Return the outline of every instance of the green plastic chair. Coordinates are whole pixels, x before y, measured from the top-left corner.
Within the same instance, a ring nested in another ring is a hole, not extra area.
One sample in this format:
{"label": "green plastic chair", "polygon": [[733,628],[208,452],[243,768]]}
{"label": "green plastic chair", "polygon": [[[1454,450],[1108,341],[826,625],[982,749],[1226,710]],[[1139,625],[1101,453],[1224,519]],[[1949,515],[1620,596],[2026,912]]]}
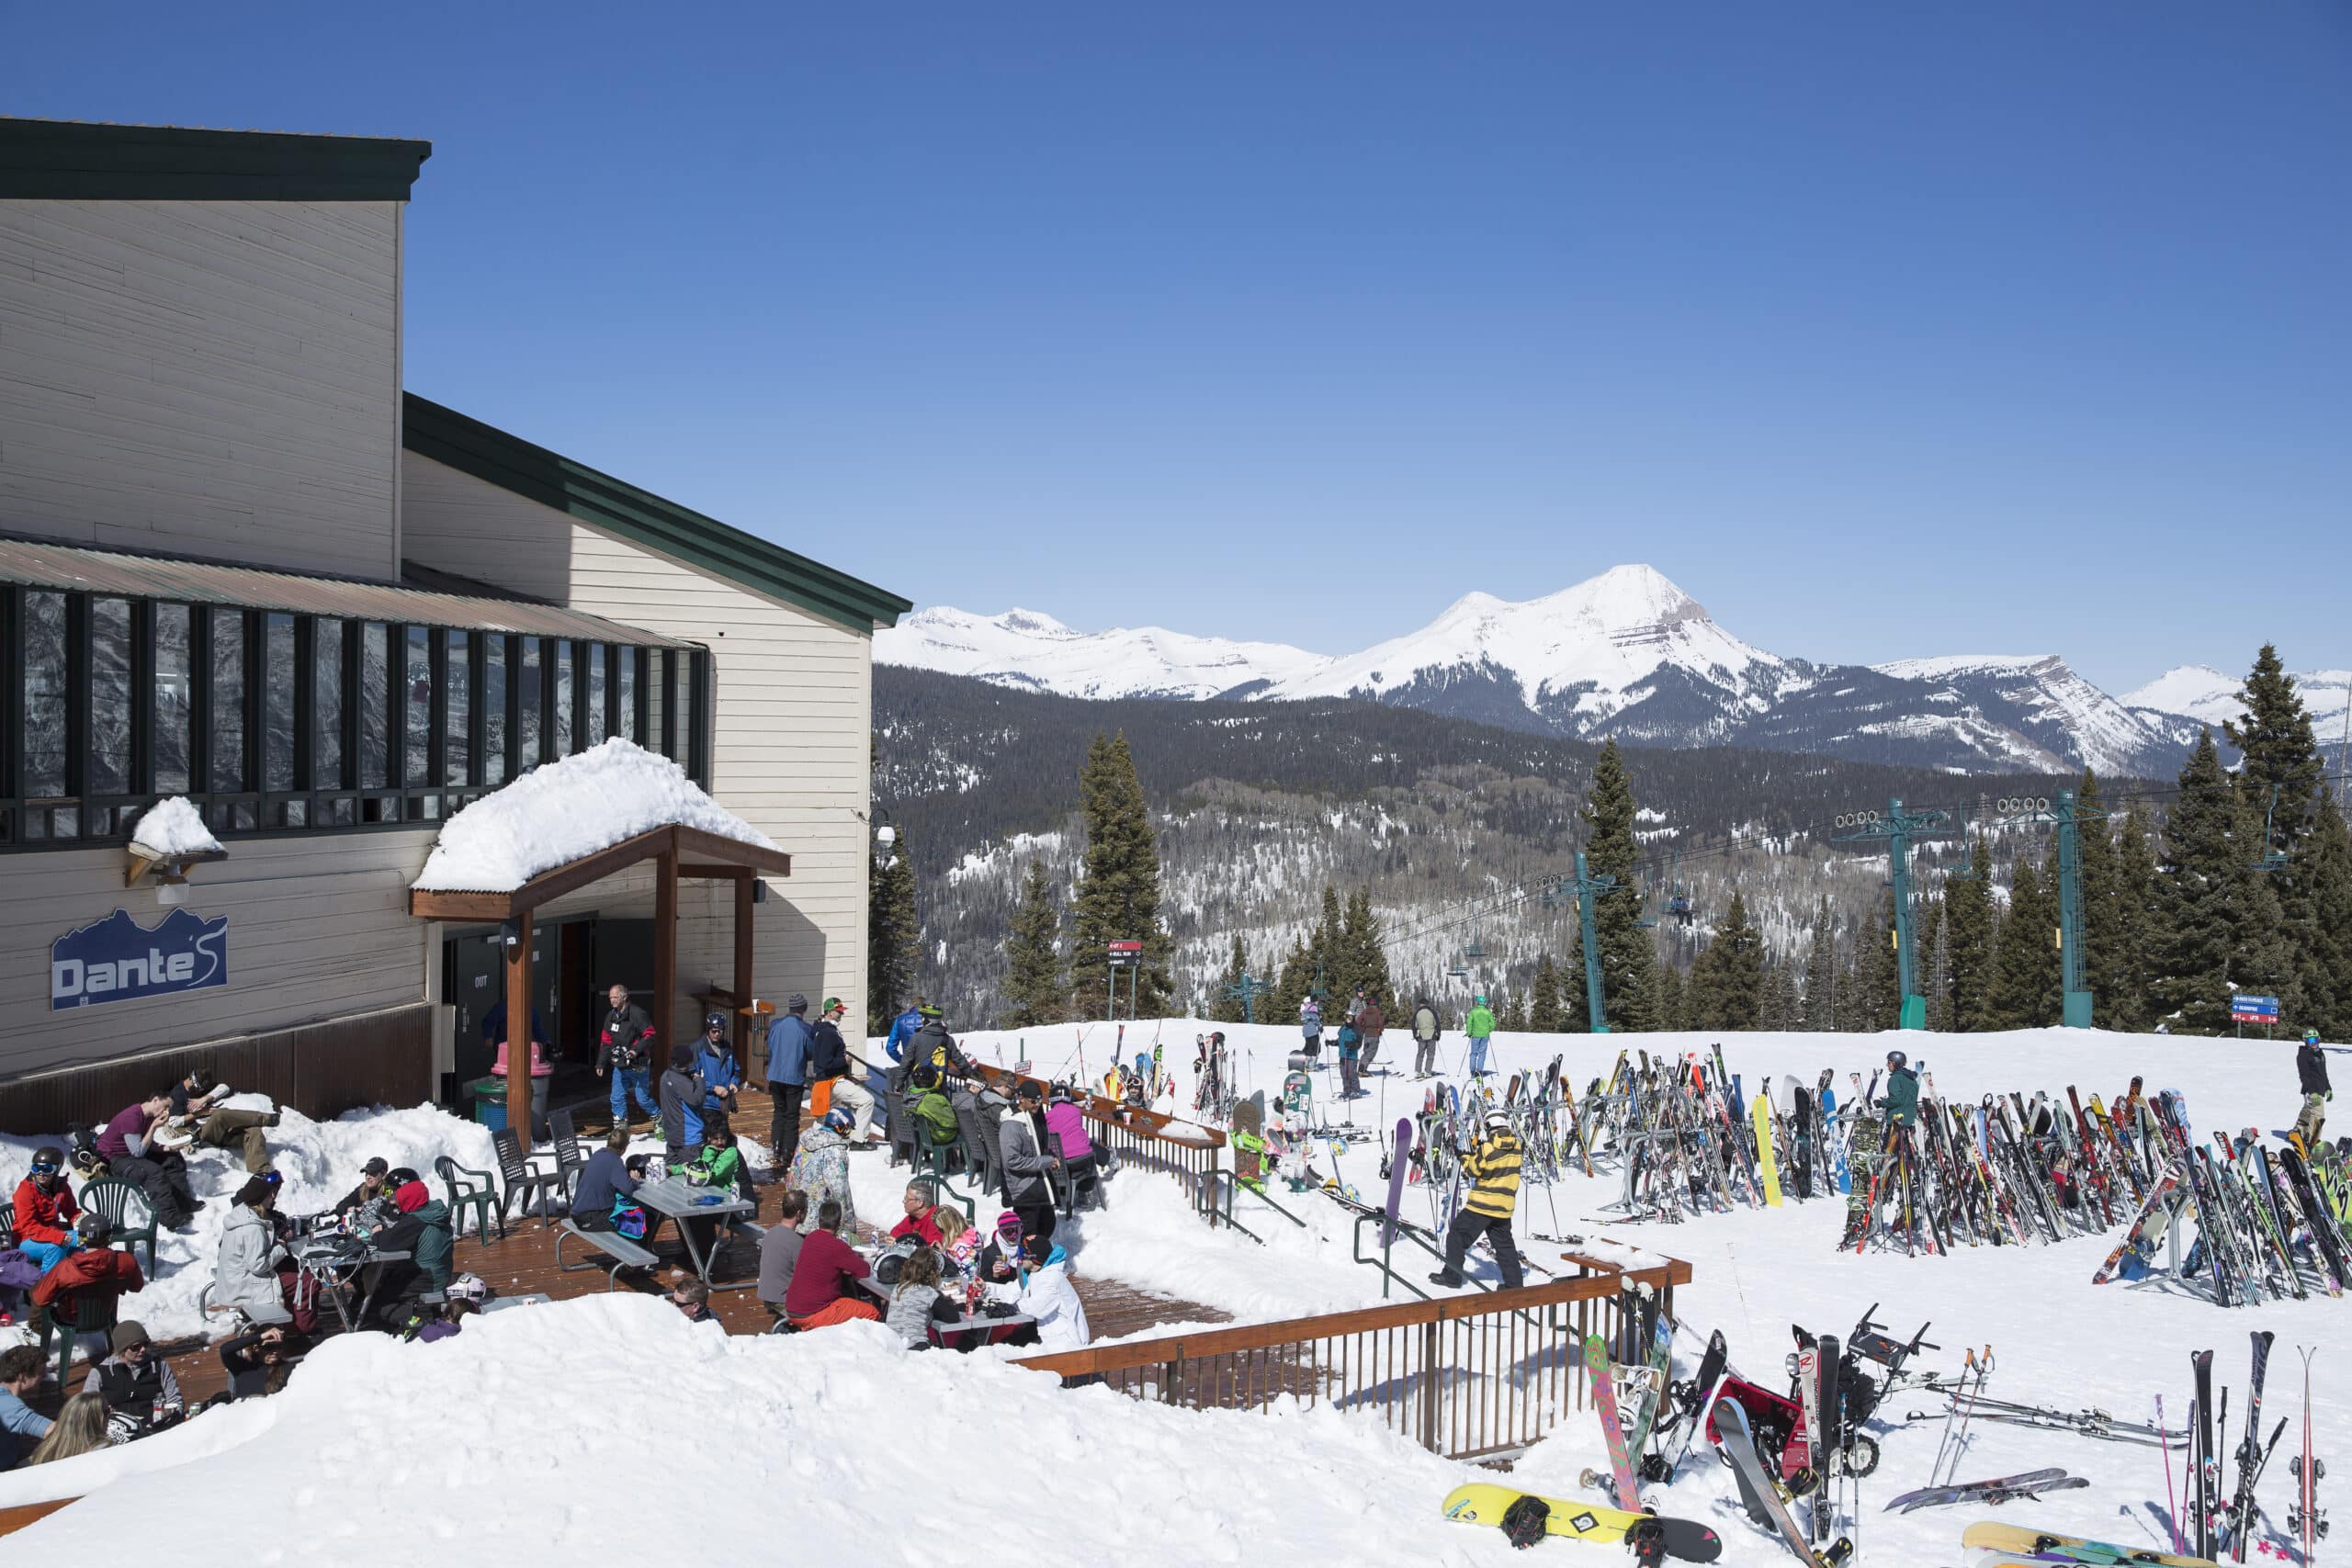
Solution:
{"label": "green plastic chair", "polygon": [[444,1181],[446,1200],[451,1217],[453,1238],[464,1233],[463,1215],[468,1207],[474,1211],[478,1238],[486,1244],[491,1238],[491,1226],[495,1214],[499,1236],[503,1239],[503,1216],[497,1213],[500,1206],[494,1179],[490,1172],[457,1167],[450,1156],[443,1156],[435,1157],[435,1169]]}
{"label": "green plastic chair", "polygon": [[46,1360],[52,1339],[58,1342],[56,1377],[61,1393],[72,1393],[67,1381],[75,1344],[83,1334],[109,1331],[116,1324],[119,1297],[111,1292],[78,1301],[69,1294],[37,1312],[41,1356]]}
{"label": "green plastic chair", "polygon": [[78,1198],[83,1208],[107,1220],[112,1227],[112,1242],[134,1250],[142,1244],[146,1250],[146,1270],[150,1280],[155,1275],[155,1253],[158,1227],[154,1212],[144,1191],[131,1183],[112,1178],[100,1178],[85,1184]]}

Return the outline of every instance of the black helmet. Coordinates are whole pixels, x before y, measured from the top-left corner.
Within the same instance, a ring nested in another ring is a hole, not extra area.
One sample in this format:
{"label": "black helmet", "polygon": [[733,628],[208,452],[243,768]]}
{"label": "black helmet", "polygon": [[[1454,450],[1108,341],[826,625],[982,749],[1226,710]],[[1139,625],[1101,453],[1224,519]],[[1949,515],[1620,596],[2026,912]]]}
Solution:
{"label": "black helmet", "polygon": [[727,1020],[724,1014],[715,1011],[707,1014],[704,1023],[705,1031],[724,1030],[727,1026]]}
{"label": "black helmet", "polygon": [[1907,1058],[1905,1053],[1900,1050],[1893,1050],[1888,1053],[1887,1061],[1890,1068],[1902,1069],[1907,1065]]}

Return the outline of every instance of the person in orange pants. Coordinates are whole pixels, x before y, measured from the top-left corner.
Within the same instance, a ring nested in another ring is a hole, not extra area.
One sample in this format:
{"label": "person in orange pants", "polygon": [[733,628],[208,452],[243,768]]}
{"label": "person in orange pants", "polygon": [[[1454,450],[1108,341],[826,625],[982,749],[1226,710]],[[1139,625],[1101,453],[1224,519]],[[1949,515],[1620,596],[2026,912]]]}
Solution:
{"label": "person in orange pants", "polygon": [[857,1292],[850,1281],[869,1276],[870,1264],[837,1235],[843,1214],[839,1201],[829,1198],[818,1207],[819,1228],[804,1239],[786,1298],[786,1314],[795,1328],[806,1331],[857,1319],[879,1321],[883,1315],[878,1304]]}

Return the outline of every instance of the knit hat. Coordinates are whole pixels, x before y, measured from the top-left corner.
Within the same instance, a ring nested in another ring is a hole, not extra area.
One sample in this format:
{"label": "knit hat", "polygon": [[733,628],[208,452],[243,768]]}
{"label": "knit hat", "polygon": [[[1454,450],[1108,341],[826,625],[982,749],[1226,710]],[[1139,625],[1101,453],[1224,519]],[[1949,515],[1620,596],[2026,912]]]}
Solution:
{"label": "knit hat", "polygon": [[270,1198],[273,1190],[272,1184],[259,1176],[250,1178],[239,1190],[236,1200],[241,1204],[256,1208]]}
{"label": "knit hat", "polygon": [[1009,1239],[1017,1239],[1022,1234],[1022,1219],[1015,1211],[1007,1210],[1001,1213],[995,1225],[996,1234]]}
{"label": "knit hat", "polygon": [[403,1213],[411,1213],[424,1206],[429,1200],[429,1191],[422,1180],[413,1180],[398,1188],[394,1195],[395,1206]]}
{"label": "knit hat", "polygon": [[140,1322],[125,1320],[117,1324],[111,1331],[110,1345],[113,1352],[119,1355],[131,1348],[153,1344],[148,1334]]}
{"label": "knit hat", "polygon": [[797,1014],[805,1013],[808,1006],[807,998],[803,994],[796,992],[790,994],[787,999],[786,1006],[789,1012]]}

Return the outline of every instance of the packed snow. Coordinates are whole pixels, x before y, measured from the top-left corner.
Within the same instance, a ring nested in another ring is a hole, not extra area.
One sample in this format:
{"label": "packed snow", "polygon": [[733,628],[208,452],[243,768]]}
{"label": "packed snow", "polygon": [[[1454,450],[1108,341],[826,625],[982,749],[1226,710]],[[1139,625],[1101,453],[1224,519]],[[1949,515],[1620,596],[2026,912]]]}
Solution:
{"label": "packed snow", "polygon": [[224,853],[221,844],[206,827],[197,807],[187,797],[175,795],[161,800],[141,814],[131,840],[132,848],[147,851],[155,859],[198,854]]}
{"label": "packed snow", "polygon": [[679,763],[615,736],[591,750],[541,766],[461,809],[445,824],[413,888],[422,891],[501,892],[516,889],[536,876],[665,825],[681,825],[768,850],[777,848],[771,839],[718,804],[692,782]]}

